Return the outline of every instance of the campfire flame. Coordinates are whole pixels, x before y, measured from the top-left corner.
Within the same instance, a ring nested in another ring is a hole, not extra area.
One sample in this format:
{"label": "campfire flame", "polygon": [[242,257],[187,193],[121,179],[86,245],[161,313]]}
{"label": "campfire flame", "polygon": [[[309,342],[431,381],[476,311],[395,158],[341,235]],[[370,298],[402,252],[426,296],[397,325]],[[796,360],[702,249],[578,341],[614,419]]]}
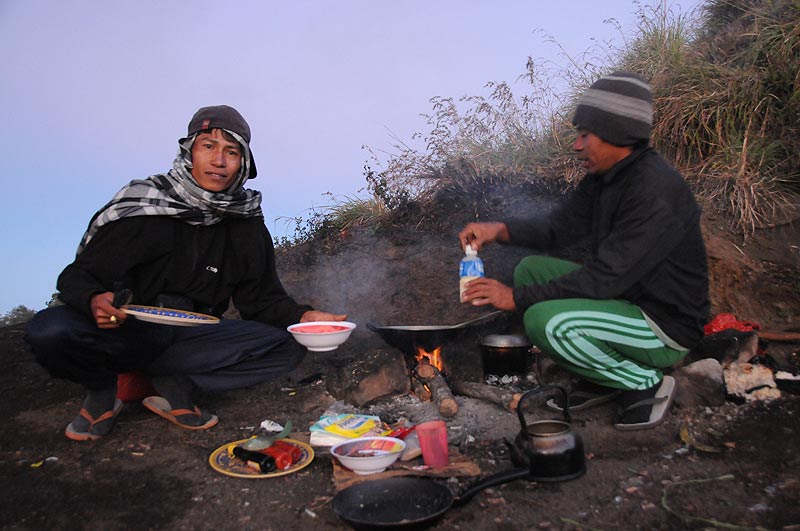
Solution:
{"label": "campfire flame", "polygon": [[440,371],[443,371],[443,360],[441,354],[441,347],[436,347],[432,352],[428,352],[424,349],[418,346],[417,350],[416,359],[418,363],[426,362],[433,366]]}

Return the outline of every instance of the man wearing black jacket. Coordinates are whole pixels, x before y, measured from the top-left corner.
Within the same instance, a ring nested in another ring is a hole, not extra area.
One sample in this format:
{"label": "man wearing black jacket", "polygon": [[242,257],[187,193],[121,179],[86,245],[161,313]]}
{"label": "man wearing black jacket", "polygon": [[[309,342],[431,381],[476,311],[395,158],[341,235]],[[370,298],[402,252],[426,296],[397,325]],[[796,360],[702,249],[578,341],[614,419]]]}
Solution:
{"label": "man wearing black jacket", "polygon": [[[547,250],[589,236],[592,255],[581,265],[547,256],[527,256],[514,271],[514,289],[490,278],[471,281],[464,299],[477,305],[491,304],[500,309],[521,311],[528,337],[561,366],[582,378],[569,403],[575,411],[615,398],[618,404],[614,427],[623,430],[650,428],[662,421],[674,395],[674,380],[661,371],[679,361],[701,339],[709,308],[706,252],[700,229],[700,209],[682,176],[648,145],[652,120],[652,97],[648,83],[636,74],[617,72],[599,79],[582,95],[573,118],[578,133],[573,147],[587,173],[569,198],[546,218],[468,224],[459,235],[461,246],[479,247],[493,241],[518,244]],[[547,403],[557,410],[564,406],[558,398]]]}
{"label": "man wearing black jacket", "polygon": [[[216,416],[198,408],[191,397],[194,388],[217,391],[250,386],[289,371],[302,361],[305,351],[285,329],[290,323],[314,321],[343,321],[347,316],[322,312],[296,302],[283,289],[277,274],[272,239],[264,224],[260,192],[244,188],[244,183],[258,174],[250,145],[250,127],[237,110],[224,105],[200,108],[190,121],[186,138],[179,139],[179,152],[169,172],[130,182],[93,217],[79,245],[77,256],[58,278],[59,299],[65,304],[43,310],[28,324],[26,338],[41,364],[54,376],[81,383],[88,391],[81,410],[65,431],[72,440],[94,440],[109,433],[123,404],[117,398],[117,374],[138,370],[150,375],[158,396],[147,397],[142,404],[157,414],[186,429],[207,429],[219,422]],[[125,302],[222,316],[232,300],[242,319],[222,319],[219,324],[190,327],[168,326],[131,318],[118,307]]]}

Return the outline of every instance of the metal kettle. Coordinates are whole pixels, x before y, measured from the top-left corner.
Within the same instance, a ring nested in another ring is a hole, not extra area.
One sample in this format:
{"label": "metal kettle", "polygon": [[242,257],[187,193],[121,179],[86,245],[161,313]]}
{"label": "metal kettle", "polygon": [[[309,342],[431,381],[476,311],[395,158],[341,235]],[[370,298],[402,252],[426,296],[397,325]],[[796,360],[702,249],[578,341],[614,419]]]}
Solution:
{"label": "metal kettle", "polygon": [[[568,404],[569,400],[568,393],[564,387],[556,385],[547,385],[539,387],[524,394],[518,403],[517,414],[522,427],[513,444],[508,444],[512,461],[518,467],[526,467],[529,471],[528,480],[546,482],[554,482],[570,480],[582,476],[586,471],[583,441],[579,435],[572,430]],[[524,408],[526,401],[534,395],[555,389],[563,394],[565,407],[563,410],[564,420],[542,420],[526,423]]]}

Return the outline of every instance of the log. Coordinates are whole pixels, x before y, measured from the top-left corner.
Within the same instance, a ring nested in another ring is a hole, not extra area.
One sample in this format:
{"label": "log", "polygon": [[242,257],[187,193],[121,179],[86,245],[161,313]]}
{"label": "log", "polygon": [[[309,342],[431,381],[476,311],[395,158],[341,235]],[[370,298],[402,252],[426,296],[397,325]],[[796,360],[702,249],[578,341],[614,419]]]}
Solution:
{"label": "log", "polygon": [[523,393],[514,393],[498,387],[476,382],[461,382],[457,381],[452,384],[452,390],[459,395],[488,401],[504,408],[510,411],[515,411],[519,401]]}
{"label": "log", "polygon": [[432,395],[432,399],[437,405],[440,414],[446,417],[454,417],[458,411],[458,406],[452,393],[441,374],[437,374],[434,378],[427,383]]}
{"label": "log", "polygon": [[427,358],[423,358],[423,359],[419,361],[414,371],[419,380],[426,383],[430,380],[434,378],[438,372],[436,368],[427,361]]}
{"label": "log", "polygon": [[412,390],[417,397],[422,401],[430,401],[432,397],[431,396],[431,392],[430,390],[423,381],[419,379],[416,375],[411,375],[411,382]]}
{"label": "log", "polygon": [[455,416],[458,410],[458,405],[447,383],[439,371],[425,360],[420,361],[415,369],[415,377],[426,385],[431,394],[431,400],[435,402],[441,415],[447,417],[451,417]]}
{"label": "log", "polygon": [[786,331],[756,330],[757,335],[762,338],[769,341],[790,342],[800,342],[800,333]]}

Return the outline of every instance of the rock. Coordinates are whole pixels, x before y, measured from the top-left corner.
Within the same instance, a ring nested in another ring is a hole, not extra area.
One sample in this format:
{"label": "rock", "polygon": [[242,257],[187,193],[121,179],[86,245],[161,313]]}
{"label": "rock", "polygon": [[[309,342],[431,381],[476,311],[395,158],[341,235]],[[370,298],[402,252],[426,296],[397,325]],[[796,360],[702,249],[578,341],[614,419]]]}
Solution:
{"label": "rock", "polygon": [[343,398],[348,402],[360,407],[381,398],[407,394],[411,388],[409,375],[403,355],[396,351],[389,351],[381,349],[363,354],[358,359],[351,359],[339,366],[333,381],[328,382],[329,391],[335,396]]}
{"label": "rock", "polygon": [[723,370],[719,361],[711,358],[706,358],[676,370],[673,375],[676,381],[676,403],[682,407],[687,408],[698,406],[719,406],[725,403],[725,388],[723,380]]}

